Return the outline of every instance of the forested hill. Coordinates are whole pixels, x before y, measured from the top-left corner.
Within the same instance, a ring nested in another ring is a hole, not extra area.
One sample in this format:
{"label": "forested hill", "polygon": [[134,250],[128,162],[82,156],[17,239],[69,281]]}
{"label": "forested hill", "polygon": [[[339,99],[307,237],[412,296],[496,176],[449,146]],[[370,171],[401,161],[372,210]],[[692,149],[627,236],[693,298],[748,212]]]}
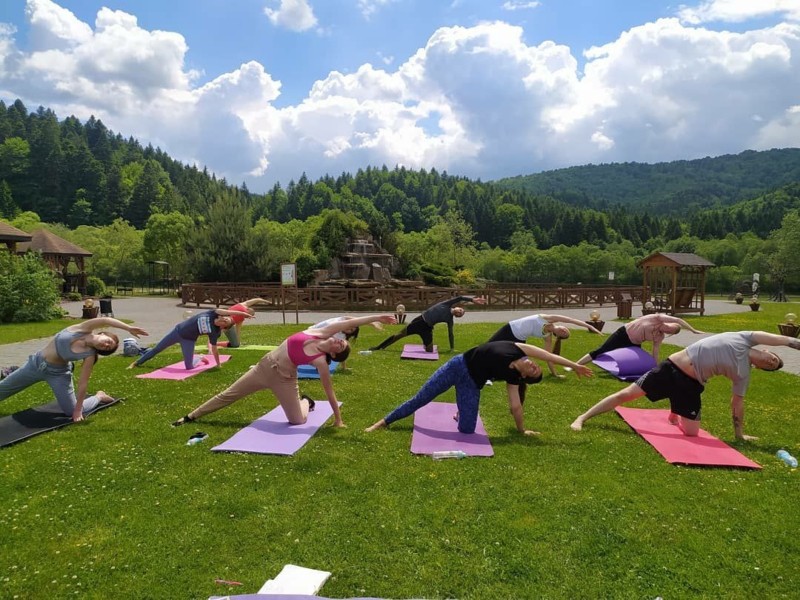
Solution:
{"label": "forested hill", "polygon": [[614,205],[621,205],[629,209],[645,211],[656,207],[659,215],[684,215],[703,209],[728,206],[791,183],[800,182],[800,148],[790,148],[765,151],[746,151],[739,154],[655,164],[621,163],[579,166],[499,180],[493,183],[505,188],[526,191],[539,195],[547,195],[575,206],[603,210]]}

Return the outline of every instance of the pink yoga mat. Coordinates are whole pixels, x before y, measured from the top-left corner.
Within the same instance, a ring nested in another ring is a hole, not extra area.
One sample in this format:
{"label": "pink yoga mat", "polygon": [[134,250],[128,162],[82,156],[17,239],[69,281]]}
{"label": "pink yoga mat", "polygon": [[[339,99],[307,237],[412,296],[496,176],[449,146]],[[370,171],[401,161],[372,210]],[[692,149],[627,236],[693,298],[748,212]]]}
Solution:
{"label": "pink yoga mat", "polygon": [[[197,374],[217,366],[213,356],[208,356],[208,364],[201,365],[189,370],[186,369],[183,361],[162,368],[151,372],[137,375],[136,378],[151,379],[184,380]],[[232,357],[229,355],[220,355],[220,363],[225,363]],[[194,359],[201,358],[195,354]]]}
{"label": "pink yoga mat", "polygon": [[456,405],[452,403],[432,402],[415,411],[411,446],[410,453],[429,455],[436,451],[455,450],[462,450],[469,456],[494,456],[493,449],[479,415],[474,434],[466,434],[458,431],[456,422],[453,417],[457,411]]}
{"label": "pink yoga mat", "polygon": [[326,401],[317,401],[315,410],[309,413],[307,421],[304,425],[290,425],[287,421],[285,415],[280,405],[235,434],[226,441],[211,450],[216,451],[240,452],[266,454],[292,455],[302,447],[333,414],[330,404]]}
{"label": "pink yoga mat", "polygon": [[418,344],[406,344],[401,354],[401,358],[406,359],[439,360],[438,347],[434,346],[432,352],[426,352],[424,345]]}
{"label": "pink yoga mat", "polygon": [[670,463],[710,466],[723,466],[761,469],[760,465],[749,459],[738,451],[701,429],[697,437],[686,437],[678,426],[672,425],[667,421],[670,410],[656,409],[644,409],[617,407],[616,411],[630,426],[648,442]]}

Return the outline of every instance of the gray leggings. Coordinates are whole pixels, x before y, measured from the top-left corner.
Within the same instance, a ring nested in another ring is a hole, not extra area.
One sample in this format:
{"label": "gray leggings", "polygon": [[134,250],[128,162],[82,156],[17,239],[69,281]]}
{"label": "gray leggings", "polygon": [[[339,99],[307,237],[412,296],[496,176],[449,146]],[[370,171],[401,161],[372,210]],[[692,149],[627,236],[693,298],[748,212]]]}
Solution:
{"label": "gray leggings", "polygon": [[[71,416],[77,403],[73,385],[72,370],[72,362],[65,365],[54,365],[45,361],[40,352],[30,355],[26,363],[0,382],[0,401],[8,398],[38,382],[44,381],[50,386],[63,413],[67,416]],[[91,411],[99,405],[99,400],[95,395],[84,398],[83,413]]]}

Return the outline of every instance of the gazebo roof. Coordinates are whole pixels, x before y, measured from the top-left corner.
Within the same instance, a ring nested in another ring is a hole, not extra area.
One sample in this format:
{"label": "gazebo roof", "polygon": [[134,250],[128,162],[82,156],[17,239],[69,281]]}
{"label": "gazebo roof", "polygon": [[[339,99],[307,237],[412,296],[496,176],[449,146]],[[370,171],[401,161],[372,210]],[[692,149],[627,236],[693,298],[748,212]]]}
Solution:
{"label": "gazebo roof", "polygon": [[71,256],[78,256],[91,257],[92,253],[60,237],[45,229],[39,229],[33,232],[31,241],[18,244],[18,252],[21,254],[31,250],[39,251],[45,254],[49,254]]}
{"label": "gazebo roof", "polygon": [[0,220],[0,242],[27,242],[33,239],[31,235]]}
{"label": "gazebo roof", "polygon": [[656,265],[680,267],[684,266],[713,267],[717,265],[700,256],[692,253],[678,253],[656,252],[638,262],[638,266],[652,265]]}

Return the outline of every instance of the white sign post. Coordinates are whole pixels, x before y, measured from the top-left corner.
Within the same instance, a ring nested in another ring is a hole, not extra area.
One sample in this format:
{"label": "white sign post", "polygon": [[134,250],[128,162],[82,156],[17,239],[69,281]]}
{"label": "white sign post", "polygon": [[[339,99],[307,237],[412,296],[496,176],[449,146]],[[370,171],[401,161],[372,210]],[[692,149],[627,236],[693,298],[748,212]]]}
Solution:
{"label": "white sign post", "polygon": [[284,291],[286,287],[294,287],[295,291],[296,323],[299,323],[298,294],[297,286],[296,267],[296,263],[285,263],[281,265],[281,300],[283,320],[283,324],[286,324],[285,311],[285,293]]}

